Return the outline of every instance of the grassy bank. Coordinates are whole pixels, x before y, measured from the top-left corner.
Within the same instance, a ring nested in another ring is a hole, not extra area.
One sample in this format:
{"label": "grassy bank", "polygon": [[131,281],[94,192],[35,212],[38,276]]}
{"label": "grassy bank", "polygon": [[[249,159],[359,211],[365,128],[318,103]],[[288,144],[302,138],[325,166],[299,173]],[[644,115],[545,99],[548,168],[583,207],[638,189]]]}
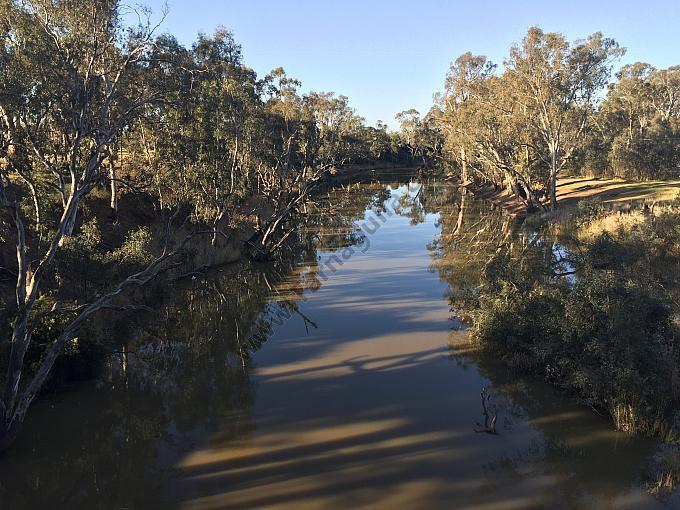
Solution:
{"label": "grassy bank", "polygon": [[[650,204],[671,201],[680,196],[680,180],[648,181],[638,181],[619,179],[604,179],[585,177],[564,177],[557,182],[557,199],[559,212],[554,214],[558,216],[571,216],[575,211],[579,203],[585,200],[609,204],[616,206],[635,206],[641,204]],[[512,217],[523,218],[527,216],[527,210],[523,201],[506,189],[498,189],[490,186],[470,186],[466,187],[476,196],[492,202]]]}
{"label": "grassy bank", "polygon": [[558,205],[569,208],[576,206],[582,200],[595,200],[602,203],[620,203],[631,204],[663,202],[672,200],[680,196],[680,180],[654,181],[635,181],[619,179],[602,179],[582,177],[559,179],[557,189]]}

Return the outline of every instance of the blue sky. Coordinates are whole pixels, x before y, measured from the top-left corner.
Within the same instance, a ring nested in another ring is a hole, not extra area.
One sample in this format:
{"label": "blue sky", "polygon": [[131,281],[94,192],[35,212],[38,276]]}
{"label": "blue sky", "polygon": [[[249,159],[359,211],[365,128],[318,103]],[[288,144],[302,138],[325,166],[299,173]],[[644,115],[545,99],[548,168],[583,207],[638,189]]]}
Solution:
{"label": "blue sky", "polygon": [[[468,1],[424,0],[409,2],[394,0],[348,0],[344,1],[300,0],[277,1],[267,0],[168,0],[169,12],[162,29],[173,34],[186,45],[190,45],[199,31],[210,33],[220,24],[231,30],[242,47],[246,64],[263,76],[274,67],[283,66],[289,75],[302,81],[304,90],[331,91],[347,95],[352,105],[372,124],[379,119],[395,128],[394,113],[413,107],[424,113],[429,109],[433,92],[440,91],[450,62],[466,51],[485,55],[500,63],[512,42],[520,41],[529,26],[537,25],[547,31],[559,31],[572,40],[600,30],[629,50],[622,62],[646,61],[658,67],[680,64],[680,55],[677,39],[680,32],[680,0],[578,0],[574,1],[560,0],[472,0]],[[158,14],[164,0],[141,0]]]}

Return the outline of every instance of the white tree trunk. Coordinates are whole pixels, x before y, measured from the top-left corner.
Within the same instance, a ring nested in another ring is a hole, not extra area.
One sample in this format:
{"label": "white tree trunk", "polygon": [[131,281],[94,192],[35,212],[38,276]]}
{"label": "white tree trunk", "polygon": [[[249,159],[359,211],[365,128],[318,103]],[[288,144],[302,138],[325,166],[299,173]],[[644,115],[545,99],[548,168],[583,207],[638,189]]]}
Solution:
{"label": "white tree trunk", "polygon": [[110,206],[111,210],[114,215],[118,213],[118,184],[116,171],[115,164],[112,159],[109,164],[110,195]]}

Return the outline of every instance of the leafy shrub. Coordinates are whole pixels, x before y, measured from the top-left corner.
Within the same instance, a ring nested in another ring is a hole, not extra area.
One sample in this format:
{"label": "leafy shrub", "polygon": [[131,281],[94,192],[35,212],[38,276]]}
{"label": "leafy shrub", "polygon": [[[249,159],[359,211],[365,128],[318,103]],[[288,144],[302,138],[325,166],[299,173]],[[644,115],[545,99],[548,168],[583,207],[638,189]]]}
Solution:
{"label": "leafy shrub", "polygon": [[608,412],[618,428],[627,432],[657,433],[662,431],[664,419],[674,402],[673,381],[680,335],[673,320],[668,298],[647,272],[631,271],[646,255],[637,238],[628,243],[604,233],[589,245],[580,247],[580,255],[576,256],[577,276],[574,281],[558,278],[544,257],[528,254],[518,259],[503,254],[496,257],[488,266],[483,278],[478,308],[474,314],[475,337],[485,346],[498,352],[512,367],[536,374],[580,397],[588,405]]}
{"label": "leafy shrub", "polygon": [[142,227],[142,228],[129,232],[121,247],[115,250],[110,254],[109,259],[119,263],[137,264],[141,265],[151,262],[152,256],[149,249],[152,241],[152,235],[148,227]]}
{"label": "leafy shrub", "polygon": [[576,224],[580,227],[591,222],[605,214],[605,208],[603,204],[596,200],[582,200],[577,204]]}

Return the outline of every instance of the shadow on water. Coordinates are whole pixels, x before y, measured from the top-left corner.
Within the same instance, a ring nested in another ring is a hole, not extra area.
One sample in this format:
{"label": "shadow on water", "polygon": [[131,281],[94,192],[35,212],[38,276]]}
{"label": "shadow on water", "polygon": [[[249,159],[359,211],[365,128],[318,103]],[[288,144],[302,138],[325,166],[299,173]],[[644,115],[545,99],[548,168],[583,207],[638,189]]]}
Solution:
{"label": "shadow on water", "polygon": [[[32,412],[20,441],[0,462],[0,497],[4,508],[450,508],[645,508],[655,503],[640,492],[641,470],[656,448],[653,442],[628,439],[612,430],[607,422],[541,384],[515,376],[488,356],[470,350],[459,320],[452,319],[448,297],[465,294],[492,240],[514,235],[511,224],[468,196],[466,205],[453,187],[434,181],[409,187],[376,183],[331,190],[310,206],[284,258],[270,267],[237,267],[159,296],[160,317],[126,318],[127,324],[99,324],[123,336],[101,379],[66,393],[43,399]],[[341,249],[367,242],[361,223],[386,211],[387,202],[397,204],[396,211],[370,238],[370,249],[356,252],[323,279],[318,272],[330,256]],[[499,409],[498,436],[474,432],[481,417],[480,389],[489,385]]]}

